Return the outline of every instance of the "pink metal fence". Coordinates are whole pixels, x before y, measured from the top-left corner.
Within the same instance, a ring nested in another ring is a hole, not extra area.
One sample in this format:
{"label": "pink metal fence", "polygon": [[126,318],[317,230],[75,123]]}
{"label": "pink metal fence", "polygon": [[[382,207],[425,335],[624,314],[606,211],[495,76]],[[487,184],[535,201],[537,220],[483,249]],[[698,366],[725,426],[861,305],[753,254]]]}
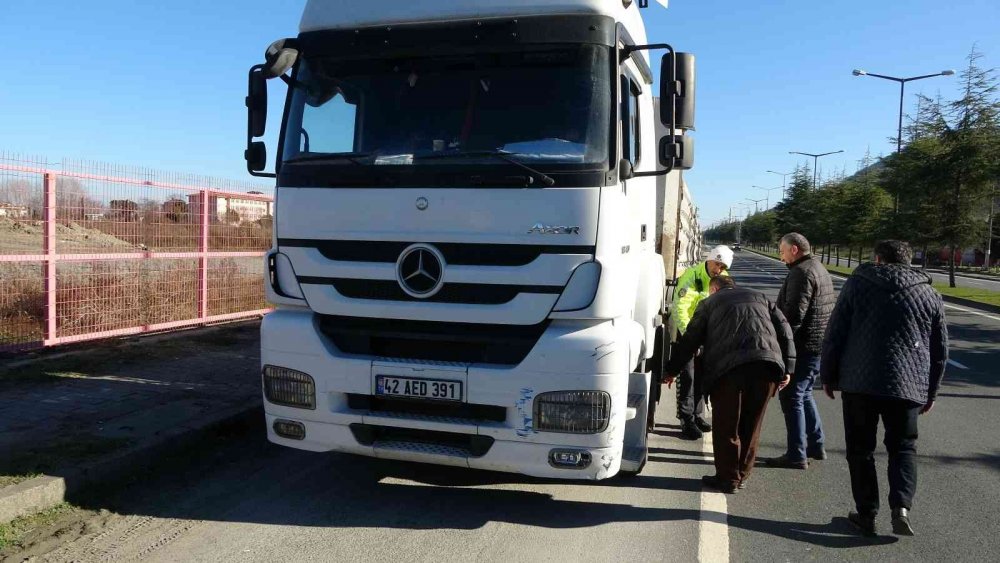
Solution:
{"label": "pink metal fence", "polygon": [[263,292],[263,253],[272,243],[273,189],[246,183],[100,164],[63,161],[56,169],[41,159],[26,159],[0,153],[0,351],[19,350],[259,316],[268,311]]}

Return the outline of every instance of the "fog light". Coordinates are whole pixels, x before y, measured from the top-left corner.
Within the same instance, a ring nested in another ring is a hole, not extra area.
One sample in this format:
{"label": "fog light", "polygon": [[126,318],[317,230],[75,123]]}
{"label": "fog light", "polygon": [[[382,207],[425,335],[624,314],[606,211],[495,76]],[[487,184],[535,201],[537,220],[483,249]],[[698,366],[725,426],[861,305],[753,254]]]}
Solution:
{"label": "fog light", "polygon": [[534,402],[534,430],[543,431],[580,434],[589,434],[603,432],[608,425],[610,413],[610,395],[602,391],[563,391],[559,392],[548,392],[537,395]]}
{"label": "fog light", "polygon": [[315,385],[313,379],[308,374],[286,368],[268,365],[263,368],[263,379],[264,393],[267,400],[274,404],[300,408],[315,409]]}
{"label": "fog light", "polygon": [[299,422],[278,419],[274,421],[273,428],[276,434],[282,437],[291,439],[300,440],[305,438],[306,432],[303,424]]}
{"label": "fog light", "polygon": [[554,449],[550,451],[549,458],[550,465],[557,467],[581,469],[588,467],[591,463],[592,458],[590,452],[578,450]]}

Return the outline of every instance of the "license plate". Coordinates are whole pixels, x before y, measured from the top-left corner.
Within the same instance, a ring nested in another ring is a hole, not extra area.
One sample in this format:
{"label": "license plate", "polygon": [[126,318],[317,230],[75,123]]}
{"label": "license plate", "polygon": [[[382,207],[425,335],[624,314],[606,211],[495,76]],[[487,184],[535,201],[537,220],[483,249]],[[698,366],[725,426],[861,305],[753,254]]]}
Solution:
{"label": "license plate", "polygon": [[462,383],[457,381],[429,379],[424,379],[388,376],[377,376],[376,383],[376,395],[454,401],[462,401]]}

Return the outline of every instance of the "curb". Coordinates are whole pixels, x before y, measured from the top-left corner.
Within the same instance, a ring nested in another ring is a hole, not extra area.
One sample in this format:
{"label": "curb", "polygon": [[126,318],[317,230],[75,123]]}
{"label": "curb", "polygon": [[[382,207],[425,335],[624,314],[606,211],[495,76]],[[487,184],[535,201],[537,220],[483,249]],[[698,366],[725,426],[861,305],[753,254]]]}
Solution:
{"label": "curb", "polygon": [[[970,300],[958,297],[950,296],[941,294],[942,298],[944,302],[959,305],[980,311],[994,313],[1000,313],[1000,306],[993,305]],[[777,259],[749,248],[744,249],[762,257],[777,261]],[[846,279],[849,275],[828,270],[830,275]]]}
{"label": "curb", "polygon": [[108,484],[156,464],[158,458],[196,442],[205,435],[222,427],[245,424],[263,415],[262,397],[257,396],[250,400],[163,433],[149,441],[86,466],[74,469],[61,476],[42,475],[0,490],[0,523],[6,523],[16,518],[36,513],[57,505],[86,490]]}

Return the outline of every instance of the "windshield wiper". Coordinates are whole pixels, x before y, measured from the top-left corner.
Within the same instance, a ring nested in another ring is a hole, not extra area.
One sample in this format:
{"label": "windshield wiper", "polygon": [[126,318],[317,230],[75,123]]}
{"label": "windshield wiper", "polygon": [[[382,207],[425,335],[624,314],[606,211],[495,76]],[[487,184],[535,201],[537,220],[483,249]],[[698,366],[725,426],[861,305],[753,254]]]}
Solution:
{"label": "windshield wiper", "polygon": [[362,152],[352,152],[348,153],[321,153],[300,155],[284,161],[284,163],[296,163],[335,160],[346,160],[354,164],[360,165],[365,164],[357,159],[371,156],[372,153]]}
{"label": "windshield wiper", "polygon": [[545,186],[551,186],[555,184],[555,180],[549,176],[514,159],[512,156],[517,156],[519,153],[512,153],[498,149],[492,151],[488,150],[476,151],[443,152],[421,155],[414,155],[414,160],[433,159],[459,158],[493,157],[514,165],[524,170],[530,174],[529,179],[539,181]]}

